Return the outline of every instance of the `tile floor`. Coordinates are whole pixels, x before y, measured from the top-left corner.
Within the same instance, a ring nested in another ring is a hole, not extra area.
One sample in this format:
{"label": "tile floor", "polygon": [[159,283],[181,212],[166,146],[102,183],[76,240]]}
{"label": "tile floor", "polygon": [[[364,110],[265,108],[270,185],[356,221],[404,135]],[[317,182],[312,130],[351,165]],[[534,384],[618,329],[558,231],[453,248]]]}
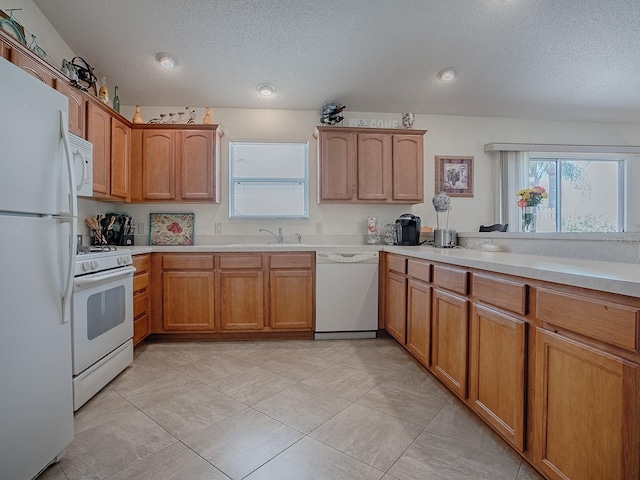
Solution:
{"label": "tile floor", "polygon": [[117,479],[182,479],[186,480],[257,479],[297,480],[306,479],[346,480],[353,479],[413,480],[436,479],[488,479],[531,480],[540,478],[443,388],[392,339],[367,340],[213,342],[207,343],[151,343],[136,349],[135,362],[75,414],[75,438],[62,461],[46,470],[38,480]]}

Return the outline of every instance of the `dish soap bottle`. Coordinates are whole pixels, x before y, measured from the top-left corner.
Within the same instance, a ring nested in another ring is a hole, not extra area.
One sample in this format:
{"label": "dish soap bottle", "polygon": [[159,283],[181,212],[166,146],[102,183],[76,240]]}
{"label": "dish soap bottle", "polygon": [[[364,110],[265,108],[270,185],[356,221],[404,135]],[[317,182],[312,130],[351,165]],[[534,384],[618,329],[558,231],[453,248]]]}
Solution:
{"label": "dish soap bottle", "polygon": [[115,111],[119,113],[120,111],[120,102],[118,92],[118,86],[115,86],[114,89],[113,108]]}

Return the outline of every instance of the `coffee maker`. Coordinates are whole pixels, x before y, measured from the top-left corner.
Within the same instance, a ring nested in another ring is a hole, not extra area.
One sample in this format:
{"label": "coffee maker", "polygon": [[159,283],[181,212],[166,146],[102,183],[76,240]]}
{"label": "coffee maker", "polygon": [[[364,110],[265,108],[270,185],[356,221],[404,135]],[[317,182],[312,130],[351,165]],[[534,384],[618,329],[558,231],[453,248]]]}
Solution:
{"label": "coffee maker", "polygon": [[403,214],[396,220],[397,230],[397,244],[405,246],[414,246],[420,244],[420,237],[421,221],[420,217],[410,214]]}

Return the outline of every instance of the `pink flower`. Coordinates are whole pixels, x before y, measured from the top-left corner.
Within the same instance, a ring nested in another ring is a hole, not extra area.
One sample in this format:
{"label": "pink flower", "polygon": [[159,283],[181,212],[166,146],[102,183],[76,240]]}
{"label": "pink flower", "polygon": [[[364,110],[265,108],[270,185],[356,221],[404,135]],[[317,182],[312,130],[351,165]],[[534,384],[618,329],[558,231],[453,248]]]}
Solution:
{"label": "pink flower", "polygon": [[167,230],[175,234],[178,234],[182,232],[183,230],[181,226],[176,222],[174,222],[167,226]]}

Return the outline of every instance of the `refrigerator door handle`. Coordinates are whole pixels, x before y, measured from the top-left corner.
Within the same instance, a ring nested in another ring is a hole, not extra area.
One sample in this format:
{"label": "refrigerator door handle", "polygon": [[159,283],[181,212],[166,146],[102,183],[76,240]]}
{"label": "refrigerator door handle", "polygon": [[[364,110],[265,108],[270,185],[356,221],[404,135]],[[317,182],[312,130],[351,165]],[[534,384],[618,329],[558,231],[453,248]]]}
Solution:
{"label": "refrigerator door handle", "polygon": [[67,254],[68,259],[66,276],[64,278],[64,289],[62,305],[62,324],[69,323],[71,315],[71,301],[75,268],[75,255],[77,232],[77,196],[75,188],[74,169],[74,161],[71,152],[71,148],[69,139],[67,115],[64,111],[60,111],[60,131],[63,141],[65,153],[68,178],[69,194],[69,213],[60,212],[59,222],[63,223],[70,223],[70,237],[68,242],[69,250],[65,252],[61,252],[62,255]]}

